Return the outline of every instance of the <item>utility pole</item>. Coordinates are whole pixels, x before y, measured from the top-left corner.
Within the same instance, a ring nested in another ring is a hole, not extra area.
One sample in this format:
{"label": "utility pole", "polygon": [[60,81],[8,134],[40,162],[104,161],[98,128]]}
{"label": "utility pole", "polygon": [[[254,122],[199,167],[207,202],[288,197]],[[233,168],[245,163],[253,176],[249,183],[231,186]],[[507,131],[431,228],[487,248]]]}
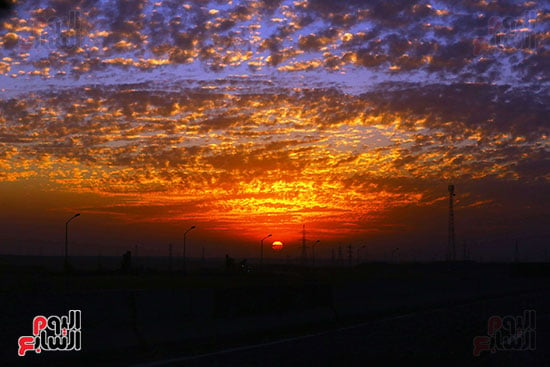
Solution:
{"label": "utility pole", "polygon": [[184,232],[183,252],[183,274],[186,275],[187,273],[187,265],[186,246],[186,241],[187,233],[196,228],[194,225],[190,227]]}
{"label": "utility pole", "polygon": [[64,266],[65,271],[67,274],[70,270],[70,268],[68,256],[68,227],[70,222],[77,217],[80,216],[80,213],[76,213],[76,214],[72,216],[69,220],[66,221],[65,226],[65,247]]}
{"label": "utility pole", "polygon": [[301,255],[302,265],[307,265],[307,259],[306,240],[306,235],[305,224],[303,224],[302,237],[302,253]]}
{"label": "utility pole", "polygon": [[455,187],[452,184],[448,186],[449,198],[449,207],[448,230],[448,238],[447,261],[456,261],[455,235],[454,220],[454,216],[453,199],[455,195],[454,191]]}
{"label": "utility pole", "polygon": [[314,242],[311,248],[312,249],[311,254],[312,262],[312,266],[315,267],[315,248],[320,242],[320,240],[318,240]]}
{"label": "utility pole", "polygon": [[169,269],[170,273],[172,273],[173,267],[173,260],[172,249],[172,245],[170,242],[168,251],[169,253]]}
{"label": "utility pole", "polygon": [[273,234],[268,234],[268,235],[261,239],[260,244],[260,269],[264,268],[263,267],[263,241],[268,238],[273,236],[271,235]]}

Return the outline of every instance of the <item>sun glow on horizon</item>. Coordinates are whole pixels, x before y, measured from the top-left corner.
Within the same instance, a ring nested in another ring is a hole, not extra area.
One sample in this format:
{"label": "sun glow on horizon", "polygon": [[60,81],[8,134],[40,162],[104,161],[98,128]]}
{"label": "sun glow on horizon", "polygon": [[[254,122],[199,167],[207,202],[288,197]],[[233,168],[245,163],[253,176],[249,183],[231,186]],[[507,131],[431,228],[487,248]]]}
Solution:
{"label": "sun glow on horizon", "polygon": [[[539,186],[548,183],[547,142],[547,74],[540,62],[549,57],[509,47],[481,47],[475,58],[463,51],[480,40],[476,28],[462,25],[481,11],[502,18],[536,7],[533,0],[513,7],[495,7],[484,1],[473,7],[459,2],[445,9],[431,10],[405,2],[391,2],[386,10],[368,2],[311,1],[236,1],[224,3],[204,0],[192,0],[177,8],[173,2],[156,1],[129,8],[124,0],[106,8],[100,1],[78,6],[79,22],[49,23],[48,18],[64,20],[69,1],[40,0],[32,2],[19,1],[12,14],[0,22],[0,118],[0,202],[16,199],[7,212],[44,213],[54,221],[60,213],[77,211],[97,219],[98,233],[111,224],[129,237],[143,235],[127,228],[162,228],[176,232],[189,223],[244,250],[267,232],[285,240],[285,252],[300,242],[303,222],[314,237],[333,242],[384,235],[404,236],[440,219],[447,182],[452,181],[463,189],[458,206],[496,211],[514,185],[526,195],[509,204],[507,212],[530,211],[534,205],[527,192],[540,192]],[[15,244],[18,240],[13,215],[6,214],[5,226]],[[392,14],[399,14],[404,34],[396,35],[386,27],[394,21]],[[36,200],[28,201],[30,185]],[[80,47],[59,48],[61,42]],[[512,68],[500,74],[503,64]],[[462,42],[448,42],[451,35]],[[81,33],[72,26],[85,26]]]}
{"label": "sun glow on horizon", "polygon": [[284,245],[283,244],[281,241],[274,241],[272,244],[272,249],[275,251],[280,251],[282,250]]}

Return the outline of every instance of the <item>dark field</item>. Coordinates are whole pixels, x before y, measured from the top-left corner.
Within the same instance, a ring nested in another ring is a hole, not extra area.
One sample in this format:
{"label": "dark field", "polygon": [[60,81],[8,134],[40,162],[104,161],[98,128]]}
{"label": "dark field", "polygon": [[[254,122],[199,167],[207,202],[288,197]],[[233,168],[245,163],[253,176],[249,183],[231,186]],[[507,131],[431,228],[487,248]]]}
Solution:
{"label": "dark field", "polygon": [[[118,270],[120,258],[73,258],[74,273],[67,275],[62,272],[62,258],[2,257],[0,261],[2,322],[4,330],[0,338],[2,366],[34,365],[79,366],[173,365],[178,366],[253,366],[366,365],[395,365],[408,364],[450,366],[548,366],[550,361],[549,326],[550,295],[549,264],[495,264],[463,263],[397,264],[369,263],[348,267],[324,267],[308,268],[279,264],[268,264],[261,270],[252,267],[243,272],[238,266],[227,270],[223,260],[190,261],[187,274],[183,274],[175,261],[170,272],[167,258],[139,259],[125,272]],[[82,309],[82,351],[29,353],[24,357],[17,357],[17,341],[20,336],[32,335],[32,320],[35,315],[66,315],[70,309]],[[473,354],[473,337],[487,335],[487,321],[491,315],[522,315],[523,310],[536,310],[536,350],[484,352],[476,358]]]}

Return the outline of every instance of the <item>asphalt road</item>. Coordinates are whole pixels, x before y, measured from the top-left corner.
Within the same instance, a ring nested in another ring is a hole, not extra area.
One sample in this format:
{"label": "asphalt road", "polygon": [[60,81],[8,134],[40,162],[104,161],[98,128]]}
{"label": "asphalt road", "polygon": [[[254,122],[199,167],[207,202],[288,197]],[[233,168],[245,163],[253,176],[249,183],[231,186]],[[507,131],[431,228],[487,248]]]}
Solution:
{"label": "asphalt road", "polygon": [[[550,366],[550,292],[539,292],[497,298],[460,305],[385,318],[380,320],[356,324],[332,330],[259,344],[245,346],[194,356],[173,356],[169,358],[138,364],[134,367],[183,366],[240,366],[377,366],[400,365],[447,366]],[[536,351],[508,351],[484,352],[478,357],[473,356],[473,337],[479,335],[487,335],[486,323],[489,315],[520,315],[525,308],[538,310],[536,325]]]}

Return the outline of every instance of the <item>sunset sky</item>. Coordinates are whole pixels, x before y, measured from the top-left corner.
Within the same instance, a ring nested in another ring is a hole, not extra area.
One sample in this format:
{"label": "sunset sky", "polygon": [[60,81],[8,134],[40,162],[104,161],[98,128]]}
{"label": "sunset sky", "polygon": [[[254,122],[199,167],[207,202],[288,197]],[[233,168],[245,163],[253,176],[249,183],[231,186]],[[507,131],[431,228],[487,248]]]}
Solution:
{"label": "sunset sky", "polygon": [[463,240],[467,242],[473,258],[511,260],[515,240],[519,240],[525,259],[540,260],[550,239],[549,141],[550,93],[550,4],[546,1],[331,1],[327,0],[167,1],[18,0],[12,9],[3,9],[0,26],[0,254],[62,254],[65,223],[77,211],[82,215],[71,223],[72,254],[117,255],[139,243],[142,254],[166,255],[168,242],[180,247],[186,228],[198,226],[189,236],[190,255],[199,257],[202,245],[209,256],[258,256],[259,240],[269,233],[284,244],[287,255],[298,256],[303,223],[311,241],[320,240],[319,255],[328,256],[336,244],[364,245],[374,259],[399,246],[404,259],[443,259],[447,245],[448,183],[456,185],[456,233],[460,259]]}

